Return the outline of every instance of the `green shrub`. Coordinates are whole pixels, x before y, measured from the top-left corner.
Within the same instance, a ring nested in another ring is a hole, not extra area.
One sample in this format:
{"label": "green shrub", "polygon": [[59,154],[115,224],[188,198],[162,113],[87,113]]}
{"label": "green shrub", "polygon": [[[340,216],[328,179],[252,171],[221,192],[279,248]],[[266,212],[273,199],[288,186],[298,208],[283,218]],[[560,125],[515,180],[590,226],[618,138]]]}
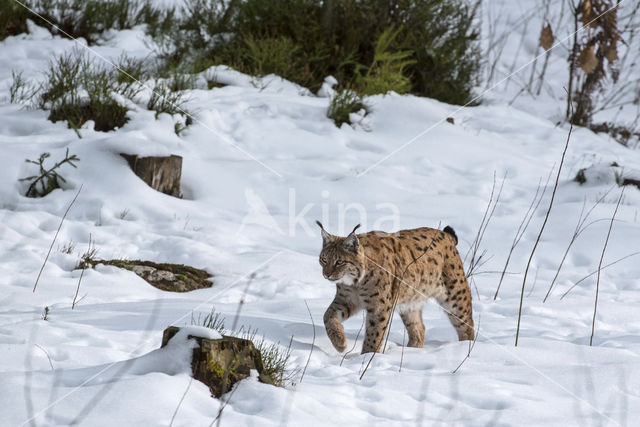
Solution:
{"label": "green shrub", "polygon": [[357,79],[358,88],[358,92],[363,95],[385,94],[392,90],[400,94],[409,92],[411,88],[411,79],[405,75],[405,67],[415,64],[415,60],[409,58],[414,54],[410,51],[401,51],[391,52],[390,46],[398,35],[401,29],[394,30],[392,25],[381,34],[376,44],[373,61],[371,65],[363,76]]}
{"label": "green shrub", "polygon": [[473,87],[477,84],[480,53],[477,41],[478,33],[474,27],[475,9],[463,0],[399,0],[395,2],[404,13],[400,13],[394,24],[403,24],[403,30],[398,37],[399,45],[414,52],[416,62],[405,69],[411,77],[412,85],[411,93],[432,98],[452,104],[463,104],[471,100]]}
{"label": "green shrub", "polygon": [[240,60],[234,66],[240,70],[248,74],[258,76],[263,76],[269,74],[275,74],[283,78],[290,80],[296,80],[303,85],[307,85],[313,83],[313,77],[309,72],[307,63],[303,59],[302,50],[300,46],[291,39],[287,37],[261,38],[256,38],[250,35],[243,37],[243,45],[239,51]]}
{"label": "green shrub", "polygon": [[5,0],[0,3],[0,41],[5,39],[7,37],[27,32],[27,26],[26,22],[29,17],[29,11],[19,4],[11,0]]}
{"label": "green shrub", "polygon": [[147,104],[147,109],[156,111],[156,119],[160,113],[165,113],[173,116],[178,114],[179,118],[175,123],[174,128],[175,133],[179,135],[189,126],[193,123],[192,114],[186,110],[185,105],[188,100],[183,93],[174,89],[185,83],[181,80],[170,79],[164,80],[156,81]]}
{"label": "green shrub", "polygon": [[[168,29],[173,18],[173,9],[165,10],[154,7],[152,1],[148,0],[24,0],[25,5],[36,13],[32,13],[12,0],[4,0],[0,9],[0,31],[4,29],[5,15],[10,17],[10,34],[15,34],[26,31],[26,19],[32,19],[35,23],[48,29],[54,34],[76,38],[84,38],[91,44],[96,42],[99,34],[106,30],[111,29],[119,30],[128,29],[141,24],[148,24],[148,31],[153,34],[159,34]],[[0,40],[2,37],[3,32],[0,32]]]}
{"label": "green shrub", "polygon": [[30,104],[37,93],[38,87],[34,85],[24,78],[23,72],[17,72],[12,69],[12,82],[9,89],[10,95],[10,102],[18,104]]}
{"label": "green shrub", "polygon": [[352,124],[350,116],[351,113],[358,113],[363,110],[365,111],[365,115],[369,113],[370,109],[356,92],[352,90],[346,89],[336,93],[332,98],[327,113],[327,117],[331,119],[335,124],[339,128],[343,123]]}
{"label": "green shrub", "polygon": [[362,90],[363,94],[384,93],[392,89],[400,93],[407,92],[460,104],[470,100],[479,69],[479,53],[474,26],[474,9],[464,0],[391,0],[384,2],[376,0],[252,0],[236,1],[214,0],[188,0],[178,14],[176,36],[170,40],[172,47],[166,56],[168,64],[188,64],[195,73],[215,64],[229,65],[247,73],[257,75],[276,73],[313,91],[319,89],[327,76],[332,75],[346,87]]}
{"label": "green shrub", "polygon": [[172,90],[170,82],[162,81],[157,81],[153,88],[147,105],[147,109],[155,111],[157,115],[161,113],[164,113],[172,115],[177,114],[185,114],[186,112],[183,108],[187,100],[183,94]]}
{"label": "green shrub", "polygon": [[50,63],[46,76],[46,81],[42,87],[38,106],[43,109],[50,110],[49,120],[55,122],[66,119],[70,128],[78,129],[88,120],[94,120],[96,131],[108,131],[121,127],[128,121],[127,114],[128,109],[114,98],[115,93],[129,99],[134,99],[140,88],[137,82],[127,77],[115,68],[109,68],[92,65],[87,57],[77,50],[67,54],[63,54]]}

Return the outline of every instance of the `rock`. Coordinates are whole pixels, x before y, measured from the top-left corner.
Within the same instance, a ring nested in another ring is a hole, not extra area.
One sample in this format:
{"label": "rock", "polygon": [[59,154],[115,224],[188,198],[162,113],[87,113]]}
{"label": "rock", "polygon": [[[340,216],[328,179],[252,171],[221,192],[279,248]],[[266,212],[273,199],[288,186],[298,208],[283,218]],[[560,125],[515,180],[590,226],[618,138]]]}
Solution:
{"label": "rock", "polygon": [[622,184],[623,186],[630,185],[636,186],[639,190],[640,188],[640,179],[630,178],[624,178],[622,182]]}
{"label": "rock", "polygon": [[121,156],[126,159],[133,172],[152,188],[163,193],[180,198],[182,197],[181,186],[182,157],[174,155],[163,157],[142,157],[121,153]]}
{"label": "rock", "polygon": [[211,275],[205,271],[194,267],[180,264],[156,263],[150,261],[132,260],[114,260],[86,259],[77,267],[80,268],[94,267],[98,264],[103,264],[125,269],[133,272],[153,286],[164,291],[177,292],[186,292],[198,289],[207,288],[211,287],[213,283],[209,280]]}
{"label": "rock", "polygon": [[[220,339],[211,339],[189,335],[189,338],[193,338],[197,341],[199,346],[193,349],[192,364],[192,377],[208,386],[213,396],[218,397],[231,390],[234,384],[243,379],[249,377],[252,369],[256,370],[259,374],[259,380],[264,383],[273,384],[273,380],[265,374],[260,351],[256,349],[250,340],[227,336]],[[166,346],[170,339],[181,329],[172,325],[163,332],[162,347]]]}
{"label": "rock", "polygon": [[640,171],[621,167],[616,161],[608,164],[601,163],[592,165],[586,168],[583,168],[578,171],[574,179],[577,182],[582,185],[586,184],[589,185],[616,184],[619,186],[634,186],[640,190]]}

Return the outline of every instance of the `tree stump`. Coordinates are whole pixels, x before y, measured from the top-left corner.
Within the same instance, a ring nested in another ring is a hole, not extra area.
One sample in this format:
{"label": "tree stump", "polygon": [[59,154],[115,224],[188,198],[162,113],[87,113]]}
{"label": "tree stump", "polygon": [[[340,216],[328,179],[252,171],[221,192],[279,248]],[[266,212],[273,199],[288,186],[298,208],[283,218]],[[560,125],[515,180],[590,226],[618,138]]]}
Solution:
{"label": "tree stump", "polygon": [[[220,339],[210,339],[188,335],[199,343],[199,347],[193,349],[192,362],[192,377],[208,386],[213,396],[218,397],[231,390],[234,384],[241,380],[250,376],[250,370],[255,369],[259,374],[259,380],[264,383],[273,384],[273,380],[265,374],[260,351],[256,349],[250,340],[227,336]],[[179,331],[179,327],[171,326],[163,332],[162,347],[166,345],[173,336]]]}
{"label": "tree stump", "polygon": [[121,153],[120,155],[126,159],[133,172],[147,184],[152,188],[165,194],[180,198],[182,197],[181,184],[182,157],[175,155],[164,157],[142,157]]}

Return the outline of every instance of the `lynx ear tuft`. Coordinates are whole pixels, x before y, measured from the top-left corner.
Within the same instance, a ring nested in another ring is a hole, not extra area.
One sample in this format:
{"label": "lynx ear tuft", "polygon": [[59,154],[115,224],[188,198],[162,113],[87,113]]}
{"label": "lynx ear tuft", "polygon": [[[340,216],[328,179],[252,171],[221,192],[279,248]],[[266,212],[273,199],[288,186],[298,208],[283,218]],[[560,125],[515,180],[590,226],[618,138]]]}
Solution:
{"label": "lynx ear tuft", "polygon": [[323,248],[328,245],[332,241],[332,237],[324,228],[320,221],[316,220],[317,225],[321,228],[321,233],[323,241]]}
{"label": "lynx ear tuft", "polygon": [[355,231],[362,225],[358,224],[354,227],[354,228],[350,234],[350,235],[355,233]]}

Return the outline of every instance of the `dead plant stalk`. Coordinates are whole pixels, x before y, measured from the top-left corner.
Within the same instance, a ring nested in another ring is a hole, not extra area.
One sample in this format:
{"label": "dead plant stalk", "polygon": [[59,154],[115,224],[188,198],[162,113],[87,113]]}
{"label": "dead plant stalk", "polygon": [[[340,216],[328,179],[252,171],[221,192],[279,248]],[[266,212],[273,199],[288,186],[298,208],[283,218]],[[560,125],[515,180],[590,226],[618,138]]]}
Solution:
{"label": "dead plant stalk", "polygon": [[596,285],[596,291],[594,305],[594,310],[593,314],[591,334],[590,339],[590,346],[592,346],[595,329],[595,322],[596,318],[598,301],[600,281],[601,269],[602,264],[614,221],[625,191],[626,187],[623,187],[619,197],[613,214],[609,226],[608,231],[603,247],[599,263],[598,270]]}
{"label": "dead plant stalk", "polygon": [[528,272],[534,255],[550,215],[555,197],[566,154],[569,144],[573,128],[573,123],[570,123],[570,127],[564,148],[556,177],[550,202],[542,225],[528,260],[523,279],[520,298],[515,343],[516,347],[518,344],[519,334],[521,321],[522,309],[524,294]]}

